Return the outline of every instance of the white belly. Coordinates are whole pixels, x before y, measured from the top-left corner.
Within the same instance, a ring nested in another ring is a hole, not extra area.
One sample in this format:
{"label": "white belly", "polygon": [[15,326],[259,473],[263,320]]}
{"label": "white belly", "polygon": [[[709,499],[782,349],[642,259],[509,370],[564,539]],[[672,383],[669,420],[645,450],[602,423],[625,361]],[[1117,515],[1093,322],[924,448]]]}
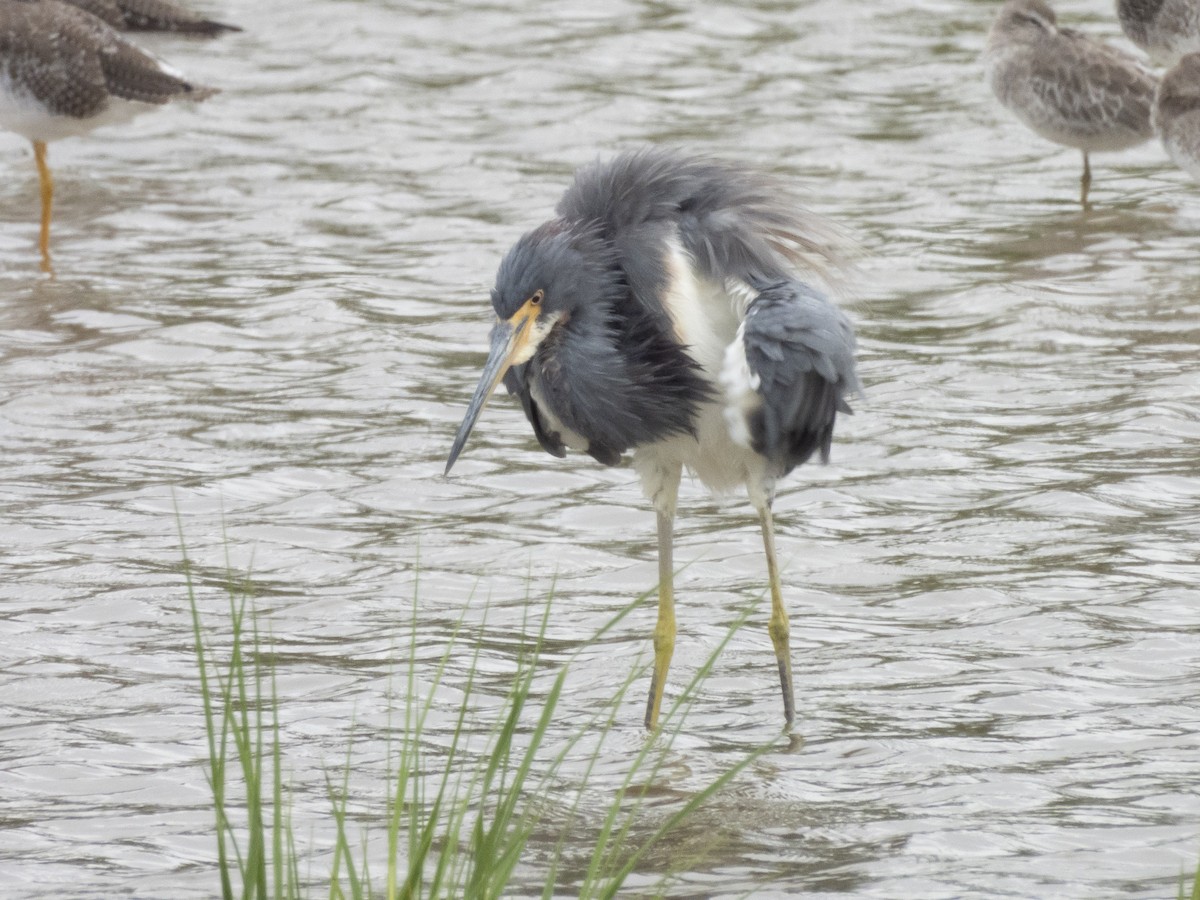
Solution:
{"label": "white belly", "polygon": [[672,286],[666,304],[678,339],[702,368],[705,377],[714,390],[714,399],[700,406],[696,420],[696,435],[676,435],[635,450],[634,460],[649,498],[653,501],[662,489],[661,478],[681,464],[714,493],[727,493],[745,484],[753,494],[767,486],[765,460],[750,449],[743,435],[732,435],[727,410],[734,398],[727,396],[722,375],[732,343],[739,340],[739,326],[756,292],[744,283],[721,284],[697,277],[686,255],[678,245],[670,247],[667,260]]}
{"label": "white belly", "polygon": [[153,109],[155,105],[113,98],[109,98],[103,109],[96,115],[84,118],[56,114],[0,71],[0,126],[33,141],[49,142],[68,137],[84,135],[101,126],[124,123],[143,111]]}
{"label": "white belly", "polygon": [[[716,494],[726,494],[744,485],[753,493],[766,483],[766,464],[761,456],[733,439],[728,426],[723,401],[703,405],[697,418],[696,437],[680,434],[637,449],[634,456],[635,465],[645,481],[647,470],[666,469],[673,464],[682,466]],[[654,491],[648,483],[647,494],[654,500]]]}

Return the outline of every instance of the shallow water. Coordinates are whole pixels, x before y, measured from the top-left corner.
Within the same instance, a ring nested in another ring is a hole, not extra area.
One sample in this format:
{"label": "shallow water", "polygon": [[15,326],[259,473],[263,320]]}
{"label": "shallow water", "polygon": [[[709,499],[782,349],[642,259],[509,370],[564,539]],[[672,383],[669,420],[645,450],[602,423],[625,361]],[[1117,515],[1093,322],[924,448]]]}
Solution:
{"label": "shallow water", "polygon": [[[465,609],[468,642],[449,670],[430,739],[443,740],[475,644],[485,695],[502,695],[543,596],[554,590],[549,675],[626,602],[655,585],[653,521],[631,470],[542,455],[515,403],[500,398],[487,410],[451,480],[439,474],[487,344],[488,291],[498,258],[520,232],[544,219],[577,163],[645,142],[679,144],[749,161],[790,178],[864,250],[846,302],[859,330],[866,397],[839,427],[832,466],[798,470],[777,499],[779,541],[792,625],[800,746],[767,753],[637,872],[638,886],[692,858],[675,894],[739,896],[750,890],[881,896],[1168,896],[1200,844],[1197,729],[1200,377],[1200,186],[1172,168],[1158,145],[1094,159],[1093,211],[1077,207],[1078,154],[1040,142],[991,101],[976,60],[996,5],[982,2],[680,4],[266,3],[217,11],[247,30],[215,42],[155,41],[156,50],[222,95],[50,148],[58,183],[53,282],[36,271],[36,178],[27,144],[0,137],[8,175],[0,189],[0,708],[0,868],[7,896],[212,896],[216,888],[203,733],[175,514],[178,508],[207,621],[222,623],[227,562],[249,578],[274,640],[298,835],[329,827],[323,774],[354,744],[356,807],[380,809],[392,674],[405,658],[414,591],[419,595],[419,659],[436,660]],[[742,500],[717,502],[685,483],[677,539],[679,629],[671,692],[685,684],[746,608],[751,619],[722,652],[654,789],[666,811],[778,734],[779,714],[758,527]],[[574,660],[550,743],[564,741],[647,658],[654,610],[646,603]],[[627,696],[586,800],[602,810],[642,742],[643,677]],[[1110,9],[1060,2],[1062,20],[1115,37]]]}

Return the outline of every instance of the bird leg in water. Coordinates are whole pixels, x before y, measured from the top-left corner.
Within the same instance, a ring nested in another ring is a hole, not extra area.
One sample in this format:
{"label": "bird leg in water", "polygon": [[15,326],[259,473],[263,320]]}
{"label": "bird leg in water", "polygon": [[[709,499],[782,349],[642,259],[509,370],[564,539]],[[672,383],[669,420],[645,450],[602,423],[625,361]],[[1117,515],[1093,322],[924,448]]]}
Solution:
{"label": "bird leg in water", "polygon": [[769,502],[760,505],[759,509],[772,601],[772,609],[769,625],[769,631],[777,657],[786,723],[790,727],[794,721],[794,694],[791,668],[789,635],[790,629],[787,612],[784,605],[776,557],[771,506]]}
{"label": "bird leg in water", "polygon": [[658,617],[653,639],[655,655],[655,664],[646,710],[645,727],[652,731],[657,725],[663,693],[675,643],[676,627],[673,592],[673,510],[658,509],[657,514],[659,571],[658,601]]}
{"label": "bird leg in water", "polygon": [[1087,199],[1092,177],[1090,167],[1089,157],[1087,151],[1082,151],[1084,167],[1081,182],[1081,204],[1085,209],[1089,208]]}
{"label": "bird leg in water", "polygon": [[41,253],[41,268],[43,272],[52,273],[52,268],[49,250],[49,240],[53,193],[53,181],[47,161],[47,144],[42,141],[33,141],[36,163],[38,167],[42,208],[39,246]]}

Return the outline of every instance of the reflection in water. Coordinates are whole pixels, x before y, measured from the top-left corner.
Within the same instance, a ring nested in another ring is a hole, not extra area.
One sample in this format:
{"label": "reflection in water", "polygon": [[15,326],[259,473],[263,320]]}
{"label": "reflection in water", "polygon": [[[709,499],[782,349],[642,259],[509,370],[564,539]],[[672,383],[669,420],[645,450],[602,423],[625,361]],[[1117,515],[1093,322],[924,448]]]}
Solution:
{"label": "reflection in water", "polygon": [[[327,822],[324,776],[354,739],[356,798],[367,811],[383,798],[389,676],[407,649],[412,595],[419,590],[418,659],[432,664],[460,622],[479,647],[484,697],[506,691],[533,597],[555,593],[548,672],[576,653],[552,738],[564,740],[648,657],[653,610],[642,606],[592,646],[580,642],[655,582],[652,525],[631,470],[531,457],[529,431],[515,403],[500,397],[455,481],[437,477],[486,345],[489,289],[499,255],[554,202],[574,165],[629,146],[665,140],[772,167],[808,191],[810,206],[851,230],[865,251],[847,304],[860,331],[866,398],[841,430],[832,465],[793,478],[775,505],[792,632],[801,747],[767,753],[642,867],[643,882],[682,868],[679,895],[843,891],[875,896],[1164,896],[1196,851],[1194,671],[1197,665],[1198,383],[1192,370],[1200,327],[1196,188],[1152,145],[1108,159],[1086,215],[1071,198],[1078,158],[1014,132],[984,87],[976,59],[993,12],[977,4],[771,3],[678,8],[655,3],[508,7],[432,4],[396,8],[312,1],[300,17],[274,3],[237,13],[245,32],[214,45],[170,44],[168,55],[199,80],[225,88],[211,103],[54,148],[62,204],[55,219],[57,282],[38,277],[28,178],[4,182],[0,322],[0,541],[0,702],[4,706],[1,870],[12,897],[108,893],[211,896],[212,820],[175,518],[178,507],[210,620],[222,616],[227,562],[250,576],[275,641],[297,823]],[[719,504],[685,481],[677,550],[680,683],[700,666],[746,609],[751,617],[720,655],[646,807],[659,816],[778,734],[759,534],[742,501]],[[587,808],[602,810],[642,743],[640,689],[632,691],[597,766]],[[1114,37],[1114,18],[1073,0],[1058,12]],[[434,707],[434,741],[451,729],[456,696]],[[21,141],[10,139],[5,164],[26,171]],[[448,694],[463,684],[462,660],[447,677]]]}

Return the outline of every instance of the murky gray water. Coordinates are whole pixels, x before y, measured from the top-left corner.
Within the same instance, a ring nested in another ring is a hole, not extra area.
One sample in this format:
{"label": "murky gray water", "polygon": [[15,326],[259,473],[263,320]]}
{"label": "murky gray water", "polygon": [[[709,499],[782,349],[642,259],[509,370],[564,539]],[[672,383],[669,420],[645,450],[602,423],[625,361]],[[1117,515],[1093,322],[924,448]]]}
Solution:
{"label": "murky gray water", "polygon": [[[747,891],[874,896],[1165,897],[1200,846],[1198,770],[1200,439],[1200,191],[1154,146],[1096,159],[1092,213],[1077,208],[1078,154],[1044,144],[1012,121],[987,94],[976,59],[996,5],[984,2],[681,4],[267,3],[211,8],[247,31],[214,43],[155,42],[160,53],[225,93],[198,109],[176,108],[50,150],[58,181],[55,282],[36,270],[36,177],[26,143],[4,135],[0,208],[0,871],[6,896],[211,896],[216,890],[202,727],[174,511],[177,503],[209,622],[222,622],[226,557],[251,580],[275,641],[298,836],[329,831],[324,775],[354,743],[356,809],[381,808],[390,676],[404,655],[418,568],[422,658],[436,658],[464,609],[489,693],[503,693],[526,614],[525,597],[555,591],[553,664],[655,579],[652,519],[631,471],[542,455],[513,402],[494,402],[451,481],[438,474],[483,356],[493,267],[512,239],[544,218],[577,164],[643,142],[683,144],[760,164],[791,177],[865,248],[849,304],[860,331],[867,398],[840,428],[832,466],[798,471],[777,503],[804,746],[766,755],[637,873],[641,885],[689,858],[677,894],[739,896]],[[748,604],[756,611],[721,656],[661,777],[666,796],[686,797],[777,734],[779,713],[757,525],[743,502],[716,503],[685,483],[677,547],[680,632],[672,689],[684,684]],[[654,611],[646,605],[574,663],[551,742],[571,734],[648,654]],[[602,809],[642,741],[643,679],[632,690],[600,762],[593,797]],[[1111,3],[1059,3],[1061,18],[1116,36]],[[453,664],[446,684],[460,685],[466,658]],[[433,728],[449,728],[453,691]]]}

